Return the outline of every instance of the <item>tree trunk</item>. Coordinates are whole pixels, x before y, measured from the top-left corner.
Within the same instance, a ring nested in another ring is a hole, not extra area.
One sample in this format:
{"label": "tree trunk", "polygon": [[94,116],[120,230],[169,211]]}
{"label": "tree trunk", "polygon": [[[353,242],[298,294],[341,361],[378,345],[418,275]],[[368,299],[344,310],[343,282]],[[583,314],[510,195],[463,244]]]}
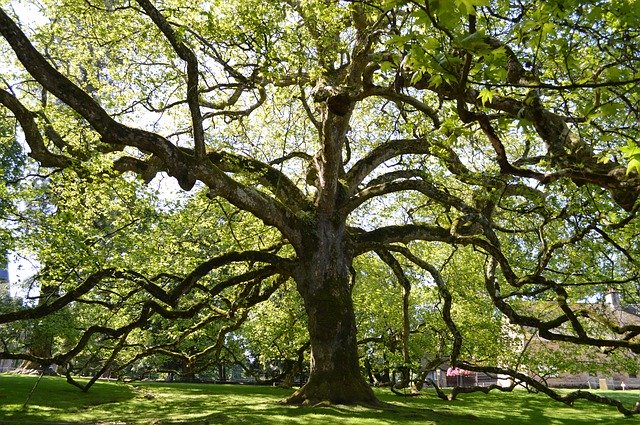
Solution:
{"label": "tree trunk", "polygon": [[411,288],[410,283],[407,281],[402,283],[403,301],[403,323],[402,342],[403,364],[398,370],[401,372],[402,376],[401,380],[396,382],[396,388],[405,388],[409,386],[411,378],[409,337],[410,335],[410,316],[409,312],[410,304],[410,294]]}
{"label": "tree trunk", "polygon": [[224,363],[223,365],[222,363],[218,364],[218,373],[219,381],[222,383],[226,383],[227,381],[227,376]]}
{"label": "tree trunk", "polygon": [[297,287],[303,299],[308,317],[308,326],[311,348],[310,375],[308,382],[288,399],[286,403],[314,405],[323,402],[329,402],[333,404],[364,404],[375,405],[379,403],[360,371],[357,347],[356,325],[352,299],[349,270],[352,258],[345,244],[344,226],[335,226],[327,221],[318,225],[317,238],[310,239],[308,253],[296,276]]}
{"label": "tree trunk", "polygon": [[424,386],[424,383],[429,372],[430,371],[424,370],[420,370],[422,371],[419,371],[416,377],[413,382],[412,391],[419,392],[421,391]]}

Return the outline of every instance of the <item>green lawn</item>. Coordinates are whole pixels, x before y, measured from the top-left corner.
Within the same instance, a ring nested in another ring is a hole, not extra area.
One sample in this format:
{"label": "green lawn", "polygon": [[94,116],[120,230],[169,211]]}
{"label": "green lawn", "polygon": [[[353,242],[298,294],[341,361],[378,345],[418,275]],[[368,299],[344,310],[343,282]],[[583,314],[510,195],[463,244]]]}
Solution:
{"label": "green lawn", "polygon": [[[384,409],[338,406],[316,408],[281,406],[276,403],[291,391],[270,387],[230,385],[137,383],[128,385],[109,382],[97,382],[87,394],[66,383],[63,378],[43,377],[26,408],[22,407],[38,377],[27,376],[0,375],[0,424],[75,423],[186,424],[302,424],[306,425],[351,424],[481,425],[542,424],[624,424],[639,423],[640,417],[626,419],[613,408],[579,401],[575,407],[568,407],[542,396],[528,394],[522,391],[506,394],[497,393],[486,396],[481,394],[463,395],[456,402],[444,402],[428,392],[422,397],[402,398],[383,390],[378,390],[379,398],[393,405]],[[640,398],[640,391],[609,392],[631,406]]]}

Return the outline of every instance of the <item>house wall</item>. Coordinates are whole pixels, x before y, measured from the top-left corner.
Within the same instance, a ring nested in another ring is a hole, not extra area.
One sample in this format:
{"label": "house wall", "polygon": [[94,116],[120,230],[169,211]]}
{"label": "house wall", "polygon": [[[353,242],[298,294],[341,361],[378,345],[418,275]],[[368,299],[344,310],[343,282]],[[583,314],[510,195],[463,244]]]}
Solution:
{"label": "house wall", "polygon": [[605,382],[608,390],[621,390],[623,382],[625,389],[640,389],[640,378],[636,377],[632,377],[627,374],[623,374],[619,373],[611,375],[607,375],[599,374],[595,376],[585,373],[580,374],[562,374],[556,377],[546,379],[547,384],[551,387],[566,388],[583,388],[600,389],[601,379]]}
{"label": "house wall", "polygon": [[0,360],[0,373],[8,372],[12,371],[18,367],[19,365],[19,360],[1,359]]}

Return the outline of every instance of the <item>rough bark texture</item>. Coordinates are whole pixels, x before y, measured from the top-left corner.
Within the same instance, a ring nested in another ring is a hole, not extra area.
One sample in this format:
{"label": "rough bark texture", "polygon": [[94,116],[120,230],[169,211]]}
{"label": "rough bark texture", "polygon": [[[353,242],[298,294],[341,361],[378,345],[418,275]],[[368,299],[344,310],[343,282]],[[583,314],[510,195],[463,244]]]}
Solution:
{"label": "rough bark texture", "polygon": [[299,269],[296,278],[299,291],[303,298],[308,318],[308,328],[311,345],[310,377],[307,383],[286,400],[287,403],[315,405],[319,403],[329,402],[333,404],[351,404],[358,403],[374,405],[379,403],[361,373],[358,359],[356,326],[350,284],[349,267],[351,257],[346,246],[344,225],[335,225],[328,221],[320,221],[317,232],[309,242],[307,259]]}

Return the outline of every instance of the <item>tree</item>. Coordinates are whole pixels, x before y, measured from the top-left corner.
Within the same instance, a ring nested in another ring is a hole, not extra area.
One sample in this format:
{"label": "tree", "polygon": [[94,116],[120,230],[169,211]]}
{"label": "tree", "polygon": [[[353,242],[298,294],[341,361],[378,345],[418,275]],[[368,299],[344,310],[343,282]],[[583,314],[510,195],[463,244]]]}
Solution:
{"label": "tree", "polygon": [[[309,341],[306,331],[306,320],[301,299],[295,290],[294,282],[288,282],[280,288],[266,301],[258,305],[251,313],[248,320],[237,337],[239,341],[234,358],[252,361],[254,366],[259,366],[257,370],[252,371],[250,367],[244,367],[248,372],[252,373],[257,380],[269,383],[278,383],[284,387],[291,387],[296,379],[305,372],[304,355],[309,348]],[[253,354],[248,358],[243,352],[248,351]]]}
{"label": "tree", "polygon": [[[288,279],[293,280],[305,306],[311,351],[309,381],[287,400],[292,403],[341,402],[377,403],[360,371],[352,290],[357,283],[354,258],[375,251],[410,297],[409,268],[437,287],[440,314],[452,338],[450,364],[470,370],[497,371],[526,379],[521,373],[466,357],[459,315],[452,309],[455,290],[467,290],[447,277],[450,256],[459,256],[458,247],[468,247],[482,269],[482,297],[512,323],[535,328],[544,339],[640,353],[639,325],[604,324],[608,332],[592,332],[591,325],[601,319],[580,305],[612,285],[636,297],[637,203],[640,179],[618,160],[620,149],[638,137],[638,11],[630,1],[581,3],[577,1],[517,2],[479,0],[433,1],[391,0],[362,1],[288,0],[266,3],[252,0],[211,2],[199,7],[177,1],[66,1],[63,6],[44,0],[39,12],[47,24],[22,22],[5,8],[0,13],[0,32],[29,78],[5,78],[0,101],[19,124],[33,159],[46,169],[64,169],[68,179],[122,181],[133,173],[148,183],[159,175],[170,175],[188,195],[197,193],[222,202],[267,236],[196,254],[187,266],[176,264],[176,273],[133,270],[101,261],[76,273],[77,279],[48,303],[23,312],[0,315],[0,322],[39,317],[99,291],[104,281],[119,282],[132,290],[124,319],[88,329],[78,344],[98,334],[112,340],[116,352],[133,349],[127,338],[153,320],[199,317],[207,311],[234,320],[238,327],[248,308],[266,299]],[[553,313],[541,318],[519,304],[520,300],[553,301]],[[69,362],[71,351],[57,359]]]}
{"label": "tree", "polygon": [[[25,155],[20,145],[13,136],[15,132],[11,127],[11,121],[6,115],[0,115],[0,174],[2,178],[0,182],[0,220],[4,221],[10,216],[14,206],[12,201],[14,189],[22,173],[25,161]],[[11,248],[11,237],[10,232],[6,229],[9,225],[3,225],[0,231],[0,248],[3,258],[1,266],[6,270],[6,254]]]}

